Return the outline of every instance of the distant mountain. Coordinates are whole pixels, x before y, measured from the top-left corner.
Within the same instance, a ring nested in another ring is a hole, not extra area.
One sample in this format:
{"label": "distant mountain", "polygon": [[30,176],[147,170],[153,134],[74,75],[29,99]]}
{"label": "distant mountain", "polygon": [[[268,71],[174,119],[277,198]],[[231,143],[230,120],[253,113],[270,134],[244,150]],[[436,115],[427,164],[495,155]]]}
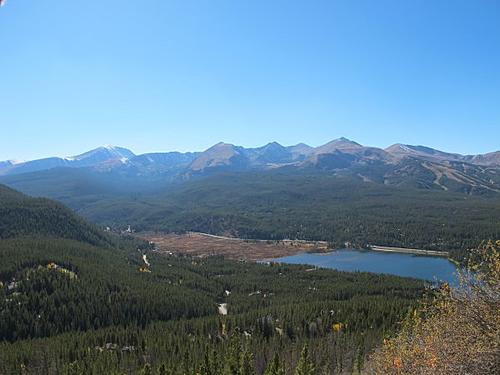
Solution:
{"label": "distant mountain", "polygon": [[264,146],[258,148],[246,149],[246,154],[252,164],[264,166],[275,165],[279,165],[292,162],[293,160],[293,155],[289,148],[285,147],[275,141]]}
{"label": "distant mountain", "polygon": [[474,155],[466,156],[465,159],[470,162],[474,164],[489,166],[500,166],[500,151],[496,151],[498,152],[493,152],[481,155]]}
{"label": "distant mountain", "polygon": [[464,156],[457,154],[448,153],[444,152],[431,148],[423,146],[416,146],[400,144],[395,144],[385,149],[385,151],[395,156],[400,157],[415,157],[431,159],[438,160],[455,160],[457,161],[464,160]]}
{"label": "distant mountain", "polygon": [[292,146],[287,147],[290,152],[292,153],[294,160],[302,160],[314,152],[314,147],[312,147],[304,143],[299,143],[299,144]]}
{"label": "distant mountain", "polygon": [[175,173],[188,167],[200,154],[195,152],[182,153],[178,152],[170,152],[166,153],[149,153],[136,156],[134,158],[130,159],[126,166],[121,168],[131,171],[135,171],[139,175],[159,174],[166,173]]}
{"label": "distant mountain", "polygon": [[201,172],[216,169],[229,169],[233,170],[238,169],[244,169],[250,165],[249,160],[246,155],[244,148],[235,146],[231,144],[220,142],[202,153],[189,165],[188,170],[195,172]]}
{"label": "distant mountain", "polygon": [[103,165],[112,165],[118,163],[125,163],[136,156],[133,152],[125,148],[110,146],[96,148],[95,149],[76,156],[65,158],[70,163],[72,167],[91,167]]}
{"label": "distant mountain", "polygon": [[342,137],[343,138],[336,139],[314,149],[314,154],[326,154],[333,153],[339,151],[345,151],[350,152],[348,151],[358,150],[363,148],[363,146],[357,143],[346,138]]}
{"label": "distant mountain", "polygon": [[8,160],[9,161],[0,161],[0,169],[9,168],[13,166],[12,161]]}
{"label": "distant mountain", "polygon": [[246,148],[225,143],[219,143],[200,154],[191,164],[188,168],[188,171],[200,173],[211,173],[223,171],[237,171],[254,170],[274,168],[292,165],[299,166],[315,149],[305,144],[301,144],[294,146],[286,147],[276,142],[271,142],[264,146],[256,148]]}
{"label": "distant mountain", "polygon": [[346,169],[362,165],[364,166],[376,163],[391,163],[394,161],[392,156],[383,150],[378,148],[364,146],[345,138],[341,138],[332,141],[322,146],[313,149],[309,156],[302,165],[305,166],[311,166],[325,170],[337,170]]}
{"label": "distant mountain", "polygon": [[135,156],[130,150],[119,147],[108,146],[98,148],[79,155],[65,158],[53,157],[24,162],[15,164],[11,162],[0,162],[0,175],[7,175],[27,173],[41,171],[61,167],[77,168],[88,167],[102,168],[104,169],[125,163]]}
{"label": "distant mountain", "polygon": [[[351,175],[365,182],[435,190],[453,191],[469,194],[481,194],[500,193],[500,151],[479,155],[463,155],[445,152],[424,146],[396,144],[384,149],[365,146],[343,137],[315,148],[302,143],[294,146],[287,147],[275,142],[256,148],[248,148],[221,142],[202,152],[181,153],[177,152],[155,153],[137,155],[125,148],[108,146],[98,148],[76,156],[64,158],[49,158],[20,163],[0,162],[0,175],[21,175],[49,170],[56,168],[83,168],[93,170],[93,180],[99,180],[99,173],[105,173],[102,179],[122,181],[125,177],[131,186],[143,186],[149,182],[151,184],[179,182],[223,172],[243,172],[273,170],[283,168],[301,170],[314,169],[330,175]],[[26,176],[20,189],[28,179],[28,185],[34,176]],[[133,179],[140,179],[142,183],[136,183]],[[27,190],[33,193],[33,186]]]}
{"label": "distant mountain", "polygon": [[54,168],[61,167],[69,165],[68,161],[64,159],[55,157],[50,157],[52,158],[47,158],[30,161],[8,166],[6,168],[0,169],[0,175],[18,174],[27,173],[44,170],[48,170]]}

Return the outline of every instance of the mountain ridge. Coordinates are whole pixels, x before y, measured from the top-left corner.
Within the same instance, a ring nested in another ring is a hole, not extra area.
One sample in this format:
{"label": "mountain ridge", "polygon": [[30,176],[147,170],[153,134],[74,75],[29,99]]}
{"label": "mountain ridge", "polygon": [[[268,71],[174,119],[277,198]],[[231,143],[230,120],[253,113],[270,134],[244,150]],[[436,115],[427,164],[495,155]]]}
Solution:
{"label": "mountain ridge", "polygon": [[85,168],[98,173],[114,174],[131,178],[159,178],[169,182],[180,181],[226,172],[244,172],[290,168],[299,170],[308,169],[315,169],[327,174],[356,175],[366,182],[373,182],[390,185],[411,186],[426,189],[448,190],[470,194],[483,194],[500,193],[500,151],[476,155],[468,155],[446,152],[425,146],[398,143],[384,149],[376,147],[365,146],[342,136],[315,148],[303,143],[292,146],[284,146],[274,141],[260,147],[247,148],[229,143],[220,142],[202,152],[162,152],[141,154],[137,155],[125,148],[112,146],[99,147],[79,155],[65,158],[52,157],[19,163],[0,162],[0,176],[26,175],[27,173],[48,171],[57,168]]}
{"label": "mountain ridge", "polygon": [[275,141],[270,142],[264,146],[249,148],[222,141],[201,152],[180,152],[176,151],[154,152],[135,154],[127,148],[109,145],[96,148],[74,156],[60,157],[48,157],[24,161],[16,161],[10,160],[0,161],[0,174],[10,174],[5,168],[25,165],[33,163],[52,160],[65,162],[81,162],[75,163],[75,167],[94,166],[102,162],[107,162],[114,159],[119,159],[124,163],[133,159],[150,155],[199,155],[223,148],[232,148],[250,154],[270,148],[278,147],[296,154],[308,156],[312,154],[326,154],[338,151],[348,151],[365,149],[380,150],[392,155],[419,156],[425,156],[448,160],[466,161],[474,164],[487,165],[500,165],[500,150],[479,154],[464,154],[447,152],[426,146],[397,143],[385,148],[363,145],[344,137],[340,137],[319,146],[315,147],[302,143],[290,146],[284,146]]}

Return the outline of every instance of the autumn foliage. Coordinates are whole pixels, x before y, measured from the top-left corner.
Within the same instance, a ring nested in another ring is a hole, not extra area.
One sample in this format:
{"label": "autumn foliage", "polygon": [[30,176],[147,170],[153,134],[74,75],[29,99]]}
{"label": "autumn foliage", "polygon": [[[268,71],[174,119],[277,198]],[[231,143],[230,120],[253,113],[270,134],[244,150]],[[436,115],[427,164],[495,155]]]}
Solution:
{"label": "autumn foliage", "polygon": [[444,374],[498,374],[500,367],[500,241],[488,241],[474,251],[465,270],[460,274],[461,284],[457,289],[444,284],[420,309],[412,312],[403,325],[402,331],[394,338],[385,341],[383,347],[373,356],[369,372],[375,374]]}

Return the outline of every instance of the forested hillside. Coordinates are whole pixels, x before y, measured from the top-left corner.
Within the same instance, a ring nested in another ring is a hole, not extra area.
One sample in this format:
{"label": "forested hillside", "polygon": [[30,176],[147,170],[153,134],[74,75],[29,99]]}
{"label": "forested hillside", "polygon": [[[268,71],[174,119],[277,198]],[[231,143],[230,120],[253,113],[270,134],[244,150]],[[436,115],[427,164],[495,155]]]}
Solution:
{"label": "forested hillside", "polygon": [[[48,204],[39,211],[21,211],[28,223],[36,218],[40,224],[31,235],[27,229],[16,230],[17,221],[3,222],[11,237],[0,241],[0,373],[75,374],[153,373],[170,374],[207,374],[234,373],[244,368],[247,374],[261,374],[276,354],[280,368],[285,362],[288,373],[294,369],[305,345],[309,346],[307,361],[316,366],[319,373],[329,374],[342,369],[362,368],[367,354],[380,343],[384,335],[394,331],[402,317],[414,306],[423,286],[420,281],[368,274],[344,273],[327,270],[314,270],[299,266],[269,265],[227,261],[221,258],[189,258],[160,255],[151,251],[149,244],[126,238],[110,238],[104,245],[88,243],[85,233],[92,227],[82,221],[74,225],[75,238],[62,238],[55,232],[45,232],[37,228],[60,224],[55,216],[48,215],[53,206]],[[27,207],[39,202],[5,189],[0,202],[16,213],[15,202],[21,198]],[[144,253],[148,258],[149,267],[142,258]]]}
{"label": "forested hillside", "polygon": [[42,236],[51,236],[72,239],[93,244],[103,244],[109,242],[109,238],[105,237],[98,228],[84,221],[63,205],[47,199],[33,199],[0,184],[0,239],[35,235]]}
{"label": "forested hillside", "polygon": [[395,187],[365,183],[352,176],[327,176],[311,172],[295,173],[260,172],[251,174],[223,174],[188,183],[162,194],[148,195],[132,199],[125,197],[96,202],[80,209],[80,213],[96,221],[119,227],[130,224],[137,230],[184,231],[197,231],[215,234],[228,234],[245,238],[326,240],[340,247],[347,241],[360,246],[370,244],[452,251],[455,259],[462,259],[468,249],[475,247],[481,239],[500,237],[500,198],[472,196],[455,193]]}

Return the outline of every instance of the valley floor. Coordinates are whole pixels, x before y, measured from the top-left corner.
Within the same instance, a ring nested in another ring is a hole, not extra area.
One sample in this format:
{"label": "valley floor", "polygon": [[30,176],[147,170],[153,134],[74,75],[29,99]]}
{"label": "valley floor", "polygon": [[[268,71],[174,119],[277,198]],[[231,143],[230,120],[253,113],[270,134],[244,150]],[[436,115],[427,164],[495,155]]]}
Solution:
{"label": "valley floor", "polygon": [[255,261],[276,258],[293,255],[306,252],[325,252],[329,249],[327,241],[319,241],[285,240],[276,241],[264,240],[249,240],[230,237],[218,236],[202,233],[190,232],[186,234],[158,233],[140,233],[139,237],[155,243],[157,252],[164,253],[184,254],[192,256],[203,256],[223,255],[226,259]]}
{"label": "valley floor", "polygon": [[[182,254],[201,257],[219,255],[228,259],[237,260],[259,261],[290,256],[305,253],[324,253],[332,250],[327,241],[283,240],[278,241],[254,239],[244,239],[197,232],[190,232],[183,234],[152,232],[138,233],[139,238],[155,243],[157,252],[162,253]],[[372,245],[369,249],[373,251],[433,256],[449,257],[449,252],[407,248]]]}

